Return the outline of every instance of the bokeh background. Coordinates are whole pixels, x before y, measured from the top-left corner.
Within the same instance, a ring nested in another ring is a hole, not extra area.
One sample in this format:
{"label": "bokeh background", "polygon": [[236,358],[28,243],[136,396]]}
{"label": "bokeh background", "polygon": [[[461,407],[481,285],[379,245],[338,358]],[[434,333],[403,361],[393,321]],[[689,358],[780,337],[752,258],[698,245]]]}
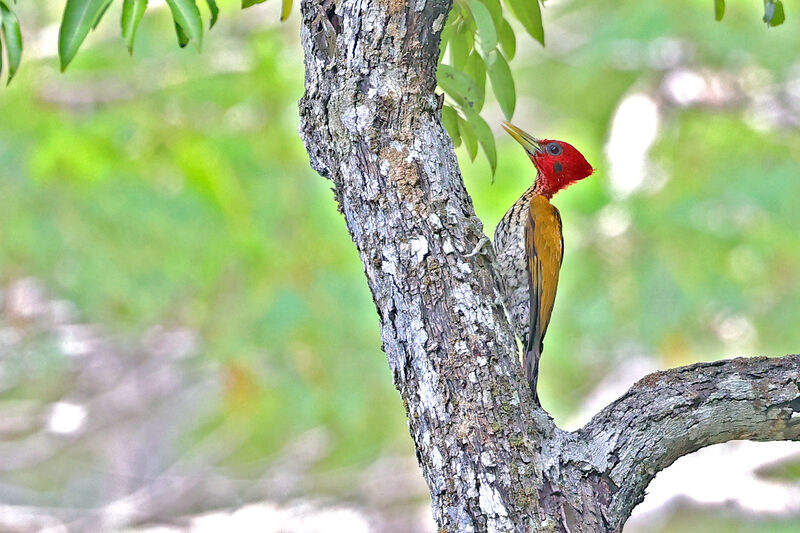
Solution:
{"label": "bokeh background", "polygon": [[[154,0],[140,27],[133,59],[129,57],[111,11],[63,75],[54,54],[62,2],[19,2],[25,45],[23,65],[12,85],[0,91],[0,531],[434,531],[425,485],[417,468],[402,408],[380,348],[378,322],[361,267],[327,183],[312,171],[296,130],[303,78],[297,11],[282,25],[271,2],[241,12],[234,1],[221,2],[222,16],[200,52],[178,49],[165,5]],[[562,426],[577,427],[644,374],[655,369],[739,355],[793,353],[800,344],[800,15],[789,6],[785,25],[769,30],[760,22],[763,6],[757,0],[730,2],[723,22],[714,22],[712,0],[672,2],[548,0],[544,13],[548,45],[544,50],[520,30],[514,68],[519,99],[514,122],[537,135],[567,140],[581,149],[598,172],[555,198],[565,225],[566,254],[540,382],[542,401]],[[659,475],[625,531],[800,531],[800,447],[789,443],[730,443],[690,455]],[[490,102],[483,114],[498,134],[499,165],[494,184],[482,155],[473,163],[458,149],[465,180],[487,233],[533,178],[531,166],[518,146],[500,132],[500,108]]]}

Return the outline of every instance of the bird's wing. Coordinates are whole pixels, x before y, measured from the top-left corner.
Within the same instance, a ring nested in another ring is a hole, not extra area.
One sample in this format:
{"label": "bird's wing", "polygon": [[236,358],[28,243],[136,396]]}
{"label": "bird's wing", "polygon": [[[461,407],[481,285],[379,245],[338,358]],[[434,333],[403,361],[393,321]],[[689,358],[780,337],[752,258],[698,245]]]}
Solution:
{"label": "bird's wing", "polygon": [[552,314],[561,263],[563,258],[563,239],[560,214],[547,198],[536,195],[530,201],[529,212],[525,228],[525,245],[529,278],[529,294],[530,298],[529,331],[526,347],[526,374],[535,394],[535,378],[538,371],[538,361],[543,347],[542,343]]}
{"label": "bird's wing", "polygon": [[537,225],[539,231],[534,233],[536,244],[542,265],[542,293],[540,307],[541,336],[540,341],[544,338],[549,324],[554,305],[560,270],[563,259],[563,238],[561,217],[559,211],[548,202],[547,206],[550,210]]}

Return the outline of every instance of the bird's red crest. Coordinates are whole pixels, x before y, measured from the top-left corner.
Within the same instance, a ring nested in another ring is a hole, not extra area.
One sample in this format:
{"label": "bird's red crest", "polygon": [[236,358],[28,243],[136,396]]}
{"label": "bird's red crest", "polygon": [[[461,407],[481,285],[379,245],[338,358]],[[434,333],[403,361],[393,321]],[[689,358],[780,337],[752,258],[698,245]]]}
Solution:
{"label": "bird's red crest", "polygon": [[556,140],[542,139],[539,143],[539,149],[528,155],[538,170],[536,185],[539,193],[549,198],[559,191],[578,181],[591,175],[594,170],[581,153],[574,147],[568,143]]}

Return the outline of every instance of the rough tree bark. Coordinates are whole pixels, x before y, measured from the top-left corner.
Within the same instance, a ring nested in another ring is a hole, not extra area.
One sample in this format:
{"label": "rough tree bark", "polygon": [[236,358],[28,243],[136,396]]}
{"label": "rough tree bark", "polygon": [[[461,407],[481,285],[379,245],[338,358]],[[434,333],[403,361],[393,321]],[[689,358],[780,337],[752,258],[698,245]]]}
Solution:
{"label": "rough tree bark", "polygon": [[577,433],[559,430],[545,411],[534,405],[517,359],[517,347],[498,297],[490,256],[465,257],[484,233],[459,173],[452,143],[440,124],[440,111],[434,92],[439,35],[450,7],[450,0],[302,0],[302,41],[305,53],[306,93],[300,103],[301,133],[314,168],[333,183],[333,191],[361,258],[380,318],[383,347],[407,412],[420,464],[432,495],[434,517],[442,531],[557,531],[572,532],[619,531],[655,474],[679,457],[705,446],[733,439],[798,439],[800,357],[739,359],[680,368],[647,376]]}

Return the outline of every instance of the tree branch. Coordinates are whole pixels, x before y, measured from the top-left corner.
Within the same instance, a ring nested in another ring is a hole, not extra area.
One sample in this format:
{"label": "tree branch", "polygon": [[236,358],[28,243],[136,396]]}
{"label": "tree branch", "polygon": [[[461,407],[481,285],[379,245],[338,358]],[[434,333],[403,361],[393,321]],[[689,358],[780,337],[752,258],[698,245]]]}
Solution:
{"label": "tree branch", "polygon": [[632,510],[644,497],[646,487],[655,475],[680,457],[706,446],[738,439],[765,441],[770,440],[800,440],[800,355],[788,355],[780,358],[755,357],[696,364],[651,374],[640,380],[622,397],[604,409],[576,434],[579,441],[585,442],[589,462],[605,473],[619,489],[609,504],[609,519],[620,529]]}
{"label": "tree branch", "polygon": [[675,369],[646,377],[577,433],[562,432],[534,402],[521,371],[516,344],[500,300],[489,256],[466,257],[483,233],[462,180],[451,141],[442,127],[435,89],[439,37],[450,7],[450,0],[302,0],[302,41],[305,54],[306,92],[300,103],[301,133],[313,167],[333,184],[334,194],[358,250],[381,323],[383,347],[406,411],[419,462],[431,493],[434,516],[441,531],[487,531],[618,532],[655,473],[682,455],[709,444],[735,438],[798,438],[792,416],[798,406],[798,358],[741,360]]}

